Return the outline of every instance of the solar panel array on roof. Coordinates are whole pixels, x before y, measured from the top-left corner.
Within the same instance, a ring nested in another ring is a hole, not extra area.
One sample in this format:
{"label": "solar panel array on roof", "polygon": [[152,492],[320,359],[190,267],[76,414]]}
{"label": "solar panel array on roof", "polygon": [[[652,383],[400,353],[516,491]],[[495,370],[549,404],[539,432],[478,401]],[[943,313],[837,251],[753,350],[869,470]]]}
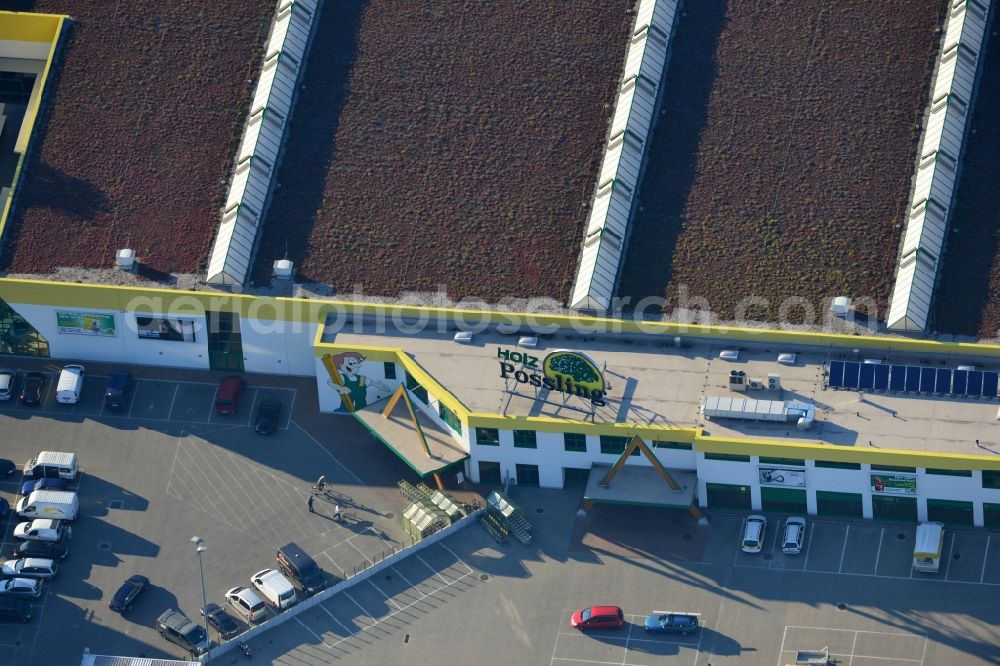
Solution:
{"label": "solar panel array on roof", "polygon": [[885,392],[918,393],[932,395],[946,395],[962,397],[996,399],[1000,385],[1000,373],[994,371],[958,370],[901,365],[872,364],[849,361],[830,361],[827,375],[827,386],[834,389]]}

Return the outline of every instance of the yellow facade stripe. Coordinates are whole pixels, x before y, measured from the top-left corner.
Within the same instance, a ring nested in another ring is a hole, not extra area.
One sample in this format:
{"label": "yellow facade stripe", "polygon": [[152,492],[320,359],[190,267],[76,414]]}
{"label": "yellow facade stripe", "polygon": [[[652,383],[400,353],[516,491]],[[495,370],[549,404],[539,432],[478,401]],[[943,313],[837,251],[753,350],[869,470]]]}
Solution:
{"label": "yellow facade stripe", "polygon": [[59,33],[64,16],[59,15],[23,12],[0,11],[0,40],[39,42],[53,42]]}
{"label": "yellow facade stripe", "polygon": [[470,326],[495,325],[515,328],[529,326],[549,330],[569,329],[609,333],[640,333],[665,336],[692,336],[735,344],[769,342],[802,345],[979,356],[1000,356],[1000,345],[888,337],[865,336],[680,324],[665,322],[645,322],[578,315],[554,315],[410,306],[294,298],[279,298],[206,291],[186,291],[146,287],[84,284],[3,278],[0,282],[0,297],[10,303],[63,306],[83,309],[131,311],[138,305],[149,312],[148,302],[155,302],[158,312],[181,315],[203,314],[207,310],[230,312],[244,317],[272,321],[323,322],[328,314],[338,314],[343,317],[379,316],[429,322],[441,319],[465,322]]}
{"label": "yellow facade stripe", "polygon": [[728,438],[699,435],[695,441],[695,449],[702,452],[733,455],[774,457],[910,467],[918,467],[957,470],[1000,470],[1000,456],[892,449],[876,449],[864,446],[848,446],[802,441],[755,438]]}

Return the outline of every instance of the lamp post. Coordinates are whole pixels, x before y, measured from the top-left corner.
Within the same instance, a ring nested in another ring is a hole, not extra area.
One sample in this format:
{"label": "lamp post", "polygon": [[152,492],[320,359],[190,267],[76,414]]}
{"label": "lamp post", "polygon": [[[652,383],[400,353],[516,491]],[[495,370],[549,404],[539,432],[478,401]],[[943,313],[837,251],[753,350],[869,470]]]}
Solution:
{"label": "lamp post", "polygon": [[209,649],[206,653],[205,664],[210,663],[210,657],[211,641],[209,633],[209,627],[207,613],[203,612],[207,604],[207,599],[205,587],[202,559],[202,553],[208,550],[202,538],[198,536],[194,536],[190,540],[196,547],[196,551],[198,558],[202,594],[203,600],[202,613],[204,620],[206,638],[209,642]]}

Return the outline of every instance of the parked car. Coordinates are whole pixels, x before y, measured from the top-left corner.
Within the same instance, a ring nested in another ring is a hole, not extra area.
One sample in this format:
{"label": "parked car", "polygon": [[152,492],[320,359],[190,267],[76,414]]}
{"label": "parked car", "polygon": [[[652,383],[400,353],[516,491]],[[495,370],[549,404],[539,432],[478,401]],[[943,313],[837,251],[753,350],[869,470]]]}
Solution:
{"label": "parked car", "polygon": [[258,407],[255,422],[255,431],[259,434],[268,434],[272,433],[277,429],[281,413],[282,404],[279,400],[273,399],[266,399],[261,401]]}
{"label": "parked car", "polygon": [[278,548],[276,558],[279,570],[300,587],[305,595],[310,595],[326,588],[326,578],[323,571],[311,557],[297,543],[291,542]]}
{"label": "parked car", "polygon": [[27,405],[36,405],[40,403],[44,392],[45,382],[45,377],[42,373],[36,372],[28,372],[25,376],[20,397],[21,403]]}
{"label": "parked car", "polygon": [[806,529],[806,520],[801,517],[788,517],[785,522],[782,543],[782,551],[786,554],[797,554],[801,553]]}
{"label": "parked car", "polygon": [[13,474],[17,470],[16,466],[12,461],[8,459],[0,458],[0,477],[8,477]]}
{"label": "parked car", "polygon": [[0,370],[0,401],[6,401],[13,398],[16,380],[16,372],[12,369],[4,368]]}
{"label": "parked car", "polygon": [[742,551],[748,553],[759,553],[762,549],[766,531],[766,518],[758,514],[753,514],[748,516],[744,521],[742,542],[741,547]]}
{"label": "parked car", "polygon": [[84,366],[77,364],[65,365],[61,371],[57,381],[56,401],[61,404],[75,404],[81,400],[84,381],[86,373]]}
{"label": "parked car", "polygon": [[21,559],[8,560],[2,564],[2,575],[10,577],[41,579],[52,579],[58,572],[58,565],[54,560],[41,558],[23,558]]}
{"label": "parked car", "polygon": [[646,633],[675,633],[686,635],[699,630],[699,615],[695,613],[657,611],[647,617],[644,623]]}
{"label": "parked car", "polygon": [[246,386],[245,380],[237,376],[226,376],[221,379],[216,395],[214,403],[214,408],[216,412],[222,415],[233,415],[237,413],[240,401]]}
{"label": "parked car", "polygon": [[8,514],[10,509],[10,505],[8,501],[4,498],[0,498],[0,521],[6,518]]}
{"label": "parked car", "polygon": [[33,610],[31,604],[27,600],[14,597],[0,597],[0,621],[14,621],[24,623],[29,622],[33,615]]}
{"label": "parked car", "polygon": [[58,541],[48,541],[30,540],[17,542],[11,553],[11,559],[26,558],[41,558],[57,560],[64,560],[68,555],[68,544],[66,538]]}
{"label": "parked car", "polygon": [[241,627],[237,621],[233,618],[221,607],[217,604],[208,604],[208,605],[201,609],[201,616],[207,618],[208,622],[219,634],[222,639],[227,639],[231,638],[239,633]]}
{"label": "parked car", "polygon": [[249,622],[255,622],[266,617],[267,613],[267,607],[265,602],[252,588],[242,586],[232,588],[226,592],[226,598],[236,611]]}
{"label": "parked car", "polygon": [[622,609],[616,606],[593,606],[574,613],[571,618],[571,626],[579,630],[602,629],[618,629],[624,625],[624,615]]}
{"label": "parked car", "polygon": [[141,575],[133,575],[124,581],[124,582],[114,594],[109,603],[109,608],[113,611],[123,614],[130,610],[135,601],[149,586],[149,579]]}
{"label": "parked car", "polygon": [[204,629],[193,622],[177,610],[167,610],[156,619],[156,628],[158,632],[165,639],[183,647],[196,655],[204,654],[210,647],[211,643]]}
{"label": "parked car", "polygon": [[132,375],[126,371],[115,371],[110,374],[104,393],[104,407],[111,409],[123,409],[128,405],[129,397],[131,393],[133,384]]}
{"label": "parked car", "polygon": [[32,598],[38,598],[41,593],[41,580],[22,578],[9,578],[11,579],[0,580],[0,596],[8,595],[12,596]]}
{"label": "parked car", "polygon": [[71,538],[71,528],[61,521],[52,519],[37,519],[20,523],[14,528],[13,534],[15,538],[30,540],[53,541],[59,541],[67,538]]}
{"label": "parked car", "polygon": [[29,495],[35,490],[41,490],[45,489],[56,490],[63,490],[66,486],[66,481],[61,478],[44,478],[36,480],[27,480],[22,483],[18,494],[25,496]]}
{"label": "parked car", "polygon": [[298,602],[298,596],[295,588],[287,578],[275,569],[268,568],[255,573],[251,578],[252,584],[263,598],[278,610],[285,610]]}

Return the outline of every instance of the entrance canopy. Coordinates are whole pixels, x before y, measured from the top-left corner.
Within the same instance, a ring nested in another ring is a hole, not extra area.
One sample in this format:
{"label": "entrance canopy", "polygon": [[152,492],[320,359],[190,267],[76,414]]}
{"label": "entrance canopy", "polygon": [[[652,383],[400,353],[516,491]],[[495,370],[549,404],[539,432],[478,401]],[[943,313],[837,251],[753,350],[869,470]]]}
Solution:
{"label": "entrance canopy", "polygon": [[419,428],[415,426],[414,421],[407,409],[392,409],[387,416],[383,415],[383,405],[378,404],[360,409],[354,412],[356,418],[406,464],[418,474],[424,476],[440,471],[469,457],[469,453],[461,448],[450,433],[446,432],[418,409],[414,410]]}
{"label": "entrance canopy", "polygon": [[680,488],[673,490],[664,480],[663,476],[653,466],[626,465],[622,467],[607,486],[601,484],[612,469],[612,465],[596,464],[591,469],[585,493],[584,500],[595,503],[604,503],[690,509],[692,505],[697,484],[696,472],[670,469],[669,473]]}

